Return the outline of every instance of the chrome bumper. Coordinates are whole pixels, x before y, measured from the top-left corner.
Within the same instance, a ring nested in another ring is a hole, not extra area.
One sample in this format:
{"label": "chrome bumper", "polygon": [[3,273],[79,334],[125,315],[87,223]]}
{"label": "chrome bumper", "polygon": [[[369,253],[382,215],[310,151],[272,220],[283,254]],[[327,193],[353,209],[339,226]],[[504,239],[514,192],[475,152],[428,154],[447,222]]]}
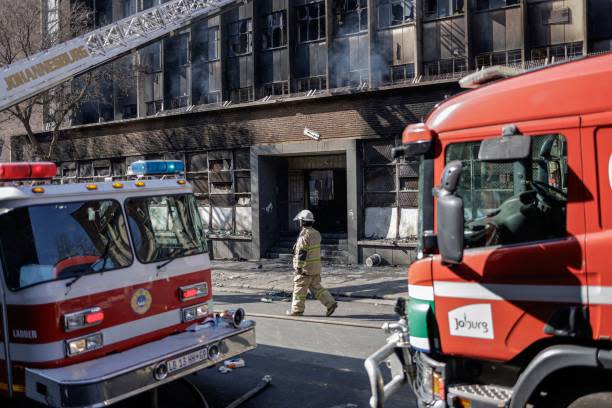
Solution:
{"label": "chrome bumper", "polygon": [[[371,408],[383,408],[386,400],[405,385],[408,384],[408,377],[404,367],[412,365],[412,358],[407,344],[402,341],[402,336],[397,333],[387,339],[387,344],[368,357],[364,363],[369,379],[371,387],[371,393],[370,404]],[[391,370],[392,377],[391,381],[385,385],[380,366],[384,361]]]}
{"label": "chrome bumper", "polygon": [[[217,326],[206,328],[193,332],[189,331],[178,334],[119,353],[90,361],[54,369],[26,369],[26,396],[45,405],[58,408],[73,407],[99,407],[106,406],[138,394],[241,354],[256,347],[255,336],[255,322],[245,320],[238,329],[224,323]],[[161,379],[156,379],[155,368],[168,361],[207,348],[214,345],[218,346],[220,352],[218,358],[208,358],[198,363],[178,370]]]}

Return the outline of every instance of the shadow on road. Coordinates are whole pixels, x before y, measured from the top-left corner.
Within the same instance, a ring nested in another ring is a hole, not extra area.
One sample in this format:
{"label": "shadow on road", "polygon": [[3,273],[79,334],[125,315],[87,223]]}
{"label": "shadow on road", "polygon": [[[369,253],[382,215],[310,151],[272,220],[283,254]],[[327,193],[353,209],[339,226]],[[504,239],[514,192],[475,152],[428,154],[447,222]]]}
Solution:
{"label": "shadow on road", "polygon": [[[255,408],[259,407],[276,408],[298,407],[303,408],[326,408],[351,404],[360,408],[369,408],[370,385],[361,359],[351,358],[264,345],[259,345],[257,349],[243,356],[247,363],[246,367],[238,369],[224,375],[213,369],[205,370],[190,378],[206,396],[212,408],[223,408],[255,386],[265,374],[269,374],[273,378],[271,386],[260,394],[244,404],[241,408]],[[416,407],[415,399],[406,387],[384,405],[390,408],[405,408]]]}

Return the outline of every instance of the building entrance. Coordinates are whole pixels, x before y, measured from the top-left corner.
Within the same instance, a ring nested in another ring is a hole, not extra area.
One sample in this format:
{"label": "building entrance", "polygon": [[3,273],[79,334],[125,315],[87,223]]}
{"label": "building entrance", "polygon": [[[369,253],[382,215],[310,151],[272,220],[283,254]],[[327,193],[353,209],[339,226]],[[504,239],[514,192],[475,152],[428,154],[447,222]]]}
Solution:
{"label": "building entrance", "polygon": [[328,156],[295,157],[287,159],[289,168],[288,177],[288,232],[297,232],[297,224],[291,220],[301,209],[308,209],[313,212],[316,222],[316,228],[323,233],[347,233],[347,183],[345,155]]}
{"label": "building entrance", "polygon": [[314,213],[317,226],[321,232],[338,233],[343,233],[347,231],[347,204],[346,173],[346,169],[331,169],[329,170],[316,170],[308,171],[305,176],[307,197],[307,208]]}

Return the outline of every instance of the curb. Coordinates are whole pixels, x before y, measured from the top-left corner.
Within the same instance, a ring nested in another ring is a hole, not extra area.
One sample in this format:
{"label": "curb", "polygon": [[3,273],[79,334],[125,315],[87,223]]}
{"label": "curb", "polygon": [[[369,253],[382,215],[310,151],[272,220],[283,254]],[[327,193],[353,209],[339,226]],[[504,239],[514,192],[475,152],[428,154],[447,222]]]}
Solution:
{"label": "curb", "polygon": [[[394,301],[399,297],[408,297],[406,292],[393,295],[384,295],[380,296],[376,295],[368,295],[351,292],[346,292],[336,289],[328,289],[332,295],[332,296],[359,299],[384,300],[389,300]],[[222,291],[225,289],[236,289],[272,292],[276,292],[286,297],[291,297],[291,292],[280,288],[266,287],[268,288],[251,286],[246,287],[243,285],[231,285],[215,286],[213,282],[213,291],[216,290]]]}

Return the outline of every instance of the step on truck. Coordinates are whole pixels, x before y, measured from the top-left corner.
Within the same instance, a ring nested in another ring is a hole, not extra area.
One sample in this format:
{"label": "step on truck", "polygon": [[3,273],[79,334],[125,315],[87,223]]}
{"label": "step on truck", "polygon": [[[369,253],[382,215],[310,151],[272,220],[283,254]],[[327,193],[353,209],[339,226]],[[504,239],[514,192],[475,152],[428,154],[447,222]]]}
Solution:
{"label": "step on truck", "polygon": [[3,318],[0,357],[0,395],[16,398],[25,397],[51,407],[93,407],[106,406],[222,362],[256,347],[254,322],[246,320],[242,308],[215,315],[212,301],[211,268],[205,233],[192,188],[180,175],[185,170],[181,161],[140,161],[132,164],[128,171],[136,176],[126,180],[58,185],[40,181],[55,177],[57,170],[54,163],[0,163],[0,253],[1,261],[0,300]]}
{"label": "step on truck", "polygon": [[[488,82],[506,74],[500,69],[479,72],[460,81],[464,86],[476,88],[448,99],[435,108],[424,123],[408,126],[403,135],[403,145],[395,150],[394,155],[420,161],[419,222],[419,257],[408,269],[408,301],[398,301],[399,321],[387,324],[388,343],[365,361],[372,388],[371,407],[381,407],[391,394],[408,383],[416,396],[419,407],[611,407],[612,401],[612,273],[610,266],[612,240],[612,57],[608,53]],[[380,365],[386,360],[392,369],[391,379],[385,384]]]}

